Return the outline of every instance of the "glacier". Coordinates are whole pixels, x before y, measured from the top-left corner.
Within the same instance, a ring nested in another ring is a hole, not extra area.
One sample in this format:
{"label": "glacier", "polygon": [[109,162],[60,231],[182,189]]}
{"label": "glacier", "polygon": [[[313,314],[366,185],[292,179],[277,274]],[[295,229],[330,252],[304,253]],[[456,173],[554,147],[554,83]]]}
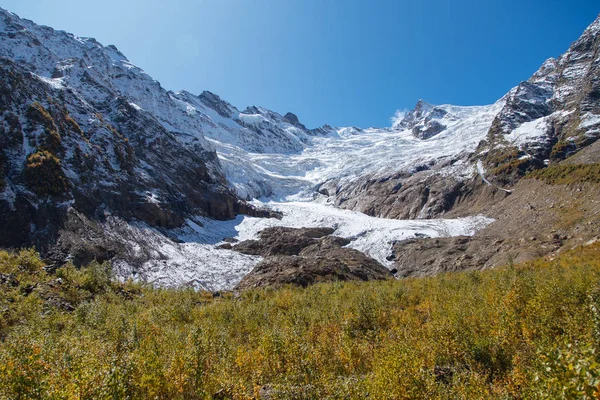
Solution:
{"label": "glacier", "polygon": [[[155,233],[156,256],[135,271],[117,262],[116,266],[120,277],[140,279],[156,285],[174,287],[187,285],[197,289],[212,290],[230,289],[260,261],[262,257],[242,255],[234,251],[216,248],[226,237],[241,241],[255,239],[260,231],[271,226],[300,227],[330,227],[335,229],[335,235],[351,239],[350,247],[366,253],[391,269],[392,263],[386,258],[391,254],[393,242],[416,237],[442,237],[471,235],[494,220],[479,215],[456,219],[399,220],[374,217],[358,212],[336,208],[327,197],[317,192],[318,187],[329,181],[336,181],[338,185],[352,185],[354,181],[366,175],[383,177],[392,172],[471,153],[485,136],[495,116],[503,106],[503,100],[489,106],[473,107],[439,106],[452,111],[445,116],[446,131],[426,140],[414,136],[411,130],[394,128],[356,130],[351,128],[331,128],[326,134],[308,138],[300,151],[276,152],[253,152],[243,148],[225,132],[221,137],[214,133],[207,139],[215,149],[228,181],[237,194],[252,200],[253,205],[270,208],[283,214],[282,219],[258,218],[240,215],[233,221],[216,221],[199,217],[187,221],[187,226],[173,233],[182,243],[176,243]],[[462,160],[441,171],[456,177],[471,178],[478,172],[469,162]]]}

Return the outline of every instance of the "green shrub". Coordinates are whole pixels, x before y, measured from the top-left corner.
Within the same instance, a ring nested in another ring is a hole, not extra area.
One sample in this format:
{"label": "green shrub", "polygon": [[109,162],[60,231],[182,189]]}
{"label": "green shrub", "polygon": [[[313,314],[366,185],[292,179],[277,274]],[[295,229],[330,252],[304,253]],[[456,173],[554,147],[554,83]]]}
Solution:
{"label": "green shrub", "polygon": [[600,183],[600,164],[596,163],[597,164],[560,164],[552,165],[546,168],[532,172],[526,175],[524,178],[541,180],[548,184],[561,184],[584,183]]}
{"label": "green shrub", "polygon": [[569,150],[571,150],[575,147],[571,142],[563,140],[559,140],[552,148],[550,156],[550,160],[560,160],[564,159]]}
{"label": "green shrub", "polygon": [[502,185],[512,185],[530,169],[531,160],[527,158],[521,158],[522,153],[518,148],[507,145],[490,150],[490,152],[485,155],[483,160],[489,170],[491,176]]}

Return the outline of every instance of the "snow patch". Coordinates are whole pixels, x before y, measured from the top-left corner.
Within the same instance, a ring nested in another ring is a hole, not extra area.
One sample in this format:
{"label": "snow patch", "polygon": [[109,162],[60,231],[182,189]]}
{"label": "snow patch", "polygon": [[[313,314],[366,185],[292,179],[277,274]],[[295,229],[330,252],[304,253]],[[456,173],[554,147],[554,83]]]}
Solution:
{"label": "snow patch", "polygon": [[511,132],[510,134],[504,135],[505,139],[514,145],[520,147],[524,145],[541,139],[548,135],[549,123],[549,117],[543,117],[533,121],[525,122]]}
{"label": "snow patch", "polygon": [[594,126],[599,125],[600,125],[600,115],[588,112],[581,117],[581,122],[579,126],[580,129],[587,129]]}

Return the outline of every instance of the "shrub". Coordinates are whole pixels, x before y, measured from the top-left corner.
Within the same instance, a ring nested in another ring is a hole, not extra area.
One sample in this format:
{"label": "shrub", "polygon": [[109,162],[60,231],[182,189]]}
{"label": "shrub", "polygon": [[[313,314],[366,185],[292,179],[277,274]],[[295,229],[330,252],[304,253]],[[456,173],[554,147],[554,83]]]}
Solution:
{"label": "shrub", "polygon": [[[228,292],[215,299],[212,294],[184,289],[158,289],[110,280],[110,266],[97,264],[79,270],[70,264],[58,269],[55,276],[46,273],[34,252],[0,253],[0,275],[13,274],[18,283],[0,280],[0,312],[6,315],[0,347],[0,398],[157,398],[190,399],[222,398],[323,399],[478,398],[597,398],[600,373],[597,351],[599,321],[600,243],[565,253],[553,260],[541,259],[526,264],[481,271],[443,274],[435,277],[358,283],[354,282],[321,283],[304,289],[293,287],[253,290],[234,296]],[[73,308],[61,307],[57,299],[69,302]],[[19,289],[27,284],[35,287],[29,292]]]}
{"label": "shrub", "polygon": [[61,137],[58,131],[58,128],[54,120],[48,111],[38,102],[34,102],[27,108],[26,115],[34,126],[37,125],[41,125],[44,130],[44,136],[40,148],[56,154],[62,154],[64,150]]}
{"label": "shrub", "polygon": [[66,122],[68,126],[71,130],[75,132],[82,137],[82,138],[87,139],[83,131],[78,123],[68,114],[66,114],[65,119]]}
{"label": "shrub", "polygon": [[26,159],[25,173],[28,185],[31,188],[39,195],[59,195],[67,193],[70,185],[62,169],[60,160],[54,155],[48,151],[44,150],[40,150],[32,154]]}
{"label": "shrub", "polygon": [[27,117],[33,125],[40,125],[49,130],[57,131],[58,129],[52,117],[48,111],[38,102],[34,102],[28,106],[26,113]]}
{"label": "shrub", "polygon": [[565,158],[569,151],[573,151],[575,147],[570,141],[560,140],[552,147],[550,156],[550,160],[561,160]]}
{"label": "shrub", "polygon": [[555,164],[543,169],[532,172],[526,175],[524,178],[541,180],[548,184],[556,184],[589,183],[600,183],[600,164],[596,163],[597,164]]}

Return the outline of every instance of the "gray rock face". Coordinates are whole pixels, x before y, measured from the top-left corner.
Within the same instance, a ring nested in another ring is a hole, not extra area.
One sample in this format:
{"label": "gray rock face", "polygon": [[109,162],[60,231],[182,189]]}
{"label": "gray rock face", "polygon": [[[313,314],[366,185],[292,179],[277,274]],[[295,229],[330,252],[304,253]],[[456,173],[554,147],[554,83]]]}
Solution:
{"label": "gray rock face", "polygon": [[444,272],[451,272],[467,270],[482,269],[505,265],[511,262],[519,263],[538,258],[560,247],[558,243],[550,241],[541,248],[539,242],[527,240],[503,239],[491,237],[455,237],[451,238],[434,238],[412,239],[395,243],[393,256],[398,277],[432,276]]}
{"label": "gray rock face", "polygon": [[390,179],[368,180],[355,188],[356,194],[350,191],[346,191],[336,199],[336,205],[346,208],[356,210],[372,216],[399,219],[431,218],[437,216],[442,215],[451,209],[459,196],[464,183],[449,177],[442,177],[425,170],[406,177],[396,175]]}
{"label": "gray rock face", "polygon": [[414,136],[423,139],[431,138],[446,129],[446,126],[440,122],[441,119],[448,115],[448,112],[441,107],[432,105],[422,100],[419,100],[414,109],[408,112],[402,121],[393,126],[394,129],[404,130],[406,129],[411,130]]}
{"label": "gray rock face", "polygon": [[261,255],[266,258],[261,262],[238,284],[237,289],[245,289],[268,286],[279,286],[290,284],[305,287],[314,283],[339,280],[343,281],[352,280],[359,280],[363,281],[388,279],[392,277],[391,272],[375,260],[356,250],[342,247],[350,243],[348,239],[332,236],[328,236],[335,230],[327,228],[308,228],[298,229],[277,227],[264,230],[260,235],[260,240],[242,242],[232,248],[246,254]]}
{"label": "gray rock face", "polygon": [[290,112],[289,112],[284,115],[283,119],[296,127],[305,131],[308,129],[301,123],[296,115]]}
{"label": "gray rock face", "polygon": [[200,94],[199,99],[208,107],[216,111],[220,115],[225,118],[230,118],[236,111],[234,107],[229,103],[223,100],[217,95],[209,91],[205,91]]}
{"label": "gray rock face", "polygon": [[299,229],[280,227],[272,227],[264,230],[259,234],[260,240],[248,240],[235,245],[234,250],[250,255],[259,255],[265,257],[276,255],[299,255],[302,250],[319,242],[317,239],[333,233],[335,229],[329,228],[303,228]]}

